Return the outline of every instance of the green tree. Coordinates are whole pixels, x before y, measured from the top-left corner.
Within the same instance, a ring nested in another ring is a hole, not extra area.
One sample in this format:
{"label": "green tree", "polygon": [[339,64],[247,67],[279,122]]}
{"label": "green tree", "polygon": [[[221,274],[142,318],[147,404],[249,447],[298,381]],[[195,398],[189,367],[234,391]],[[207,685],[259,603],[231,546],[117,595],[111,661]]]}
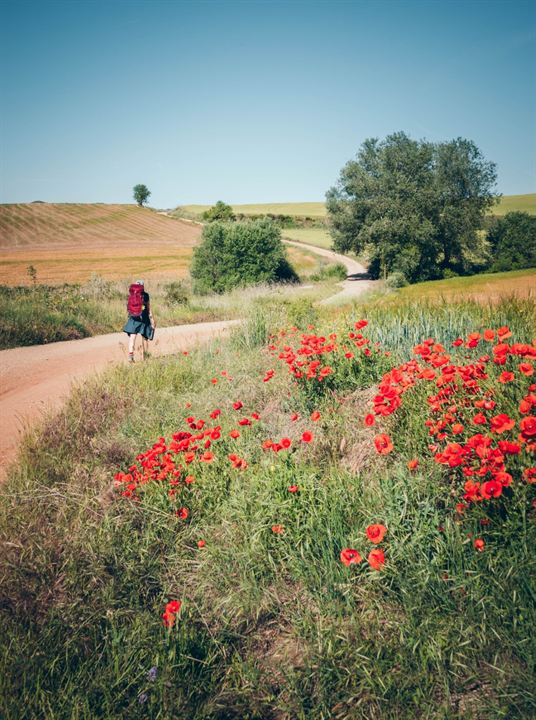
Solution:
{"label": "green tree", "polygon": [[488,259],[487,248],[481,229],[486,211],[497,201],[492,191],[496,178],[495,164],[485,160],[474,142],[460,138],[444,143],[411,140],[403,131],[389,136],[384,140],[368,139],[363,143],[355,159],[348,162],[342,170],[338,182],[326,194],[329,223],[335,246],[341,252],[369,252],[370,270],[373,278],[400,271],[410,282],[441,277],[446,272],[467,273],[485,265]]}
{"label": "green tree", "polygon": [[490,269],[494,271],[504,271],[536,267],[536,217],[524,212],[510,212],[503,217],[495,220],[490,229],[488,237],[492,250],[493,262]]}
{"label": "green tree", "polygon": [[222,222],[235,220],[235,216],[232,207],[222,201],[219,201],[208,210],[204,212],[202,216],[205,221],[210,222],[222,221]]}
{"label": "green tree", "polygon": [[191,269],[194,291],[201,294],[212,292],[221,293],[237,287],[261,283],[280,281],[296,281],[298,277],[286,258],[285,248],[282,242],[280,229],[273,223],[267,220],[259,220],[240,223],[228,223],[216,222],[206,225],[203,230],[202,243],[195,248]]}
{"label": "green tree", "polygon": [[133,189],[133,195],[136,202],[141,207],[146,203],[151,193],[147,187],[143,184],[136,184]]}

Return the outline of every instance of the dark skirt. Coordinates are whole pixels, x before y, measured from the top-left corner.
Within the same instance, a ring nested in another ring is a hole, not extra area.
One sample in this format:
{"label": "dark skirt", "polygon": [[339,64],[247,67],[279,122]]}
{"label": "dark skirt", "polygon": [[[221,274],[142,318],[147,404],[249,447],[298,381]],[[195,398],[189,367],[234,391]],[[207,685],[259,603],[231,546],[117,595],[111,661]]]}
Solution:
{"label": "dark skirt", "polygon": [[148,340],[152,340],[154,336],[154,330],[151,326],[150,323],[144,322],[142,318],[130,317],[129,318],[123,329],[124,332],[128,334],[141,334],[144,338]]}

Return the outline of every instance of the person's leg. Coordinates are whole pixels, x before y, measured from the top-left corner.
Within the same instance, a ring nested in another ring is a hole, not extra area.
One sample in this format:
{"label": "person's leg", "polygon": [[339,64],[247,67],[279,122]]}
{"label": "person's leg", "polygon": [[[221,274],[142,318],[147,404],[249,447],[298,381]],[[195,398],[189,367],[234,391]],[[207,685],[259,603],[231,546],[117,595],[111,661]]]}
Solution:
{"label": "person's leg", "polygon": [[129,356],[129,362],[134,362],[134,357],[135,343],[136,335],[134,334],[129,334],[128,352]]}

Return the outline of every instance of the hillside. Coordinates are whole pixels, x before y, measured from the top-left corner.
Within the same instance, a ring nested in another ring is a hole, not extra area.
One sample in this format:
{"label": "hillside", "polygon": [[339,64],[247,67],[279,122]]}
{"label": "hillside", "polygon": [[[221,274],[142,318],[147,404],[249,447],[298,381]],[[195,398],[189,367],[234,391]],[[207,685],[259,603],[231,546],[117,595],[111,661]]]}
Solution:
{"label": "hillside", "polygon": [[[302,203],[276,203],[242,204],[232,206],[234,211],[245,215],[266,214],[278,214],[303,217],[318,218],[326,215],[325,203],[321,202],[304,202]],[[530,194],[503,196],[499,204],[494,210],[493,214],[502,215],[512,211],[522,211],[536,216],[536,193]],[[178,207],[175,213],[178,217],[182,211],[185,215],[199,216],[211,206],[208,205],[186,205]]]}
{"label": "hillside", "polygon": [[201,233],[200,227],[191,223],[170,218],[151,210],[130,205],[29,203],[24,204],[0,205],[0,284],[26,284],[30,281],[27,271],[29,264],[36,268],[38,281],[47,283],[70,282],[83,282],[95,273],[110,280],[136,274],[155,277],[167,272],[186,274],[192,250]]}

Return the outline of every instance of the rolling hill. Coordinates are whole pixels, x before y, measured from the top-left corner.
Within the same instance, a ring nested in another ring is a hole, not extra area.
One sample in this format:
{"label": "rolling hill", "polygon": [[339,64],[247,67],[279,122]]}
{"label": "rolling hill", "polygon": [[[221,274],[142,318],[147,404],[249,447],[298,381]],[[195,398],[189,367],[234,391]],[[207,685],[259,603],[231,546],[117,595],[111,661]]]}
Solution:
{"label": "rolling hill", "polygon": [[[324,202],[303,202],[301,203],[272,203],[250,204],[238,204],[232,206],[234,211],[245,215],[268,214],[278,214],[303,217],[320,218],[327,214]],[[503,196],[492,214],[500,216],[512,211],[522,211],[536,216],[536,193],[530,194]],[[187,216],[199,216],[211,206],[208,205],[185,205],[177,208],[174,214],[179,217],[182,212]]]}

